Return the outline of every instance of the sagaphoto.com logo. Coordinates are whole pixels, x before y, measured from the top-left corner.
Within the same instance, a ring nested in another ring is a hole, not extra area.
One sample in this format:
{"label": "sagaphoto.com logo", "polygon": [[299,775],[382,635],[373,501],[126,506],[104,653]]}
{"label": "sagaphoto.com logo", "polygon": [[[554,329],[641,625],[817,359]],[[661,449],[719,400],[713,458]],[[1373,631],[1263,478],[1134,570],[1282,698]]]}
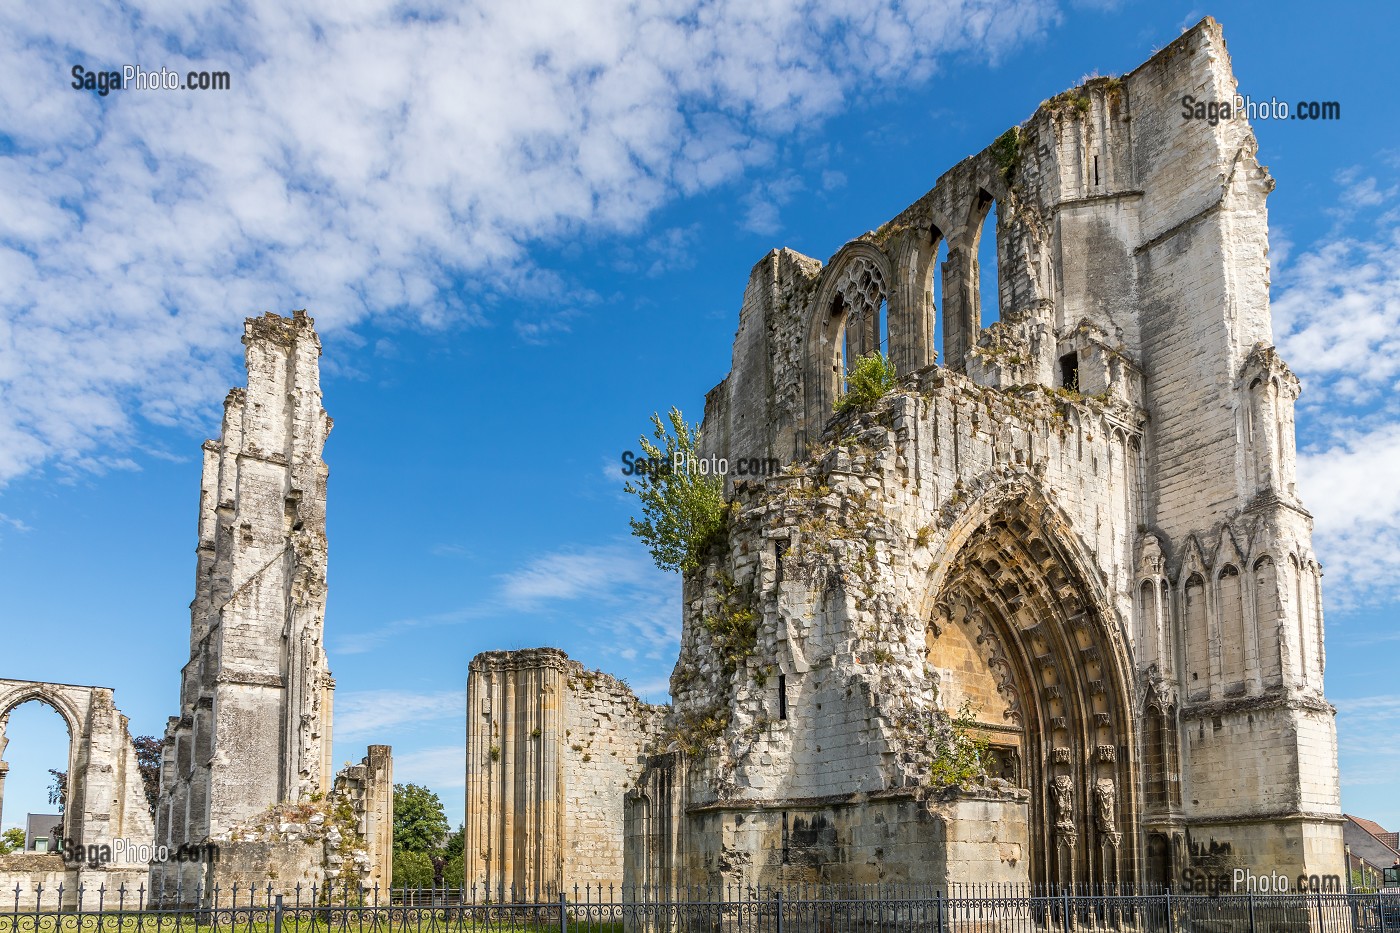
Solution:
{"label": "sagaphoto.com logo", "polygon": [[71,80],[70,86],[76,90],[93,92],[106,98],[113,90],[206,90],[225,91],[231,89],[231,74],[225,71],[192,70],[183,72],[163,67],[158,70],[148,70],[138,65],[124,65],[118,70],[89,70],[84,64],[74,64],[70,70]]}
{"label": "sagaphoto.com logo", "polygon": [[1272,97],[1256,101],[1248,96],[1237,94],[1230,100],[1208,100],[1185,94],[1181,99],[1181,114],[1183,119],[1204,121],[1213,126],[1232,119],[1244,119],[1254,122],[1274,120],[1332,121],[1341,119],[1341,107],[1339,101],[1300,101],[1292,103]]}

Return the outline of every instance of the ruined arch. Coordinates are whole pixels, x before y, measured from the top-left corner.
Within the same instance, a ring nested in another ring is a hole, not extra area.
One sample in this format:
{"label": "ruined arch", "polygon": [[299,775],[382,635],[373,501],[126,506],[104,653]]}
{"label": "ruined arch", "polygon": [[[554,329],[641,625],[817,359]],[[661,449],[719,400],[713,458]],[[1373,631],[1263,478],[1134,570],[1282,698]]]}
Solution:
{"label": "ruined arch", "polygon": [[[1002,222],[1000,200],[984,187],[979,189],[972,203],[968,226],[969,240],[970,278],[969,296],[972,307],[971,319],[973,339],[969,342],[969,346],[976,343],[975,335],[989,323],[1000,320],[1005,310],[1002,306],[1001,285],[1004,261],[998,228]],[[991,283],[983,282],[982,255],[987,222],[995,211],[998,222],[992,226],[993,241],[989,248],[995,261],[995,269],[991,271],[995,278]],[[987,308],[983,298],[984,287],[989,284],[997,298],[995,313],[991,321],[987,321]]]}
{"label": "ruined arch", "polygon": [[[64,835],[85,844],[109,842],[118,836],[144,842],[154,837],[154,827],[126,717],[116,708],[110,688],[14,680],[0,680],[0,754],[4,747],[4,726],[12,709],[25,702],[38,700],[56,711],[69,729],[68,783],[64,814]],[[0,794],[3,790],[3,767],[0,767]]]}
{"label": "ruined arch", "polygon": [[991,675],[1005,703],[995,711],[1001,722],[977,720],[979,728],[1006,736],[1018,762],[1017,784],[1029,791],[1030,877],[1037,883],[1109,883],[1135,879],[1139,802],[1131,656],[1125,629],[1092,570],[1094,563],[1066,518],[1025,481],[1013,481],[991,490],[966,511],[948,539],[951,556],[932,571],[925,617],[930,620],[931,647],[949,627],[968,633],[980,650],[981,667],[971,677]]}
{"label": "ruined arch", "polygon": [[[809,431],[816,435],[831,416],[843,383],[842,360],[845,354],[852,360],[879,348],[879,314],[882,302],[892,301],[891,283],[894,279],[892,264],[884,252],[868,241],[855,241],[842,248],[823,271],[809,320],[805,352],[804,378],[806,421]],[[888,313],[891,326],[901,318],[897,305],[892,302]]]}
{"label": "ruined arch", "polygon": [[901,373],[913,372],[940,361],[937,346],[944,328],[938,319],[946,303],[947,283],[943,281],[949,238],[945,231],[953,229],[936,211],[931,222],[907,230],[898,237],[894,251],[895,277],[891,308],[890,335],[890,356]]}
{"label": "ruined arch", "polygon": [[67,730],[67,753],[65,769],[69,777],[64,803],[64,836],[70,837],[71,805],[77,792],[76,779],[77,743],[81,734],[77,708],[53,685],[15,681],[0,681],[0,819],[3,815],[5,782],[8,775],[8,765],[3,759],[9,739],[5,737],[10,715],[17,707],[32,701],[46,706],[59,716]]}

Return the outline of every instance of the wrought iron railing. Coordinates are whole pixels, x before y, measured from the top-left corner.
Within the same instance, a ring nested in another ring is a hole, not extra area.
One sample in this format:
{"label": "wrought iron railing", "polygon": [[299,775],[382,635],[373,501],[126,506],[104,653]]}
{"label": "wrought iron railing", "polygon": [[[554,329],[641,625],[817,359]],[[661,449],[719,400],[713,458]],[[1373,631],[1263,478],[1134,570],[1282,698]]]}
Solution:
{"label": "wrought iron railing", "polygon": [[0,933],[466,933],[470,931],[591,933],[893,933],[898,930],[937,933],[1304,933],[1400,933],[1400,892],[1205,895],[1129,888],[1044,888],[1027,886],[793,885],[780,888],[746,887],[658,889],[582,886],[565,891],[458,888],[391,889],[300,886],[282,895],[270,885],[152,893],[144,886],[13,889],[0,904]]}

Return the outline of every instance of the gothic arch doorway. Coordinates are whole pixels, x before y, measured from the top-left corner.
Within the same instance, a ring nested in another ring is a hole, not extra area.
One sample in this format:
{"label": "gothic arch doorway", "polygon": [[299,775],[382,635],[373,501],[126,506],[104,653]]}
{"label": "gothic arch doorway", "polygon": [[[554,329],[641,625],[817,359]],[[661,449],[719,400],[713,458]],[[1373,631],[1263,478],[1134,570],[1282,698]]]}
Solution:
{"label": "gothic arch doorway", "polygon": [[1085,569],[1093,565],[1061,515],[1021,484],[990,493],[968,511],[949,537],[950,558],[935,569],[927,637],[929,665],[937,679],[941,706],[952,713],[965,700],[973,710],[976,731],[991,745],[989,772],[1029,791],[1030,881],[1053,884],[1111,884],[1135,881],[1138,812],[1128,653],[1122,628],[1100,588]]}
{"label": "gothic arch doorway", "polygon": [[[77,735],[74,712],[62,698],[38,685],[14,689],[5,682],[0,682],[0,815],[4,814],[4,797],[11,764],[4,759],[11,736],[11,717],[18,709],[28,713],[30,721],[25,725],[34,725],[33,718],[37,712],[43,721],[39,728],[50,733],[56,724],[63,727],[62,758],[50,756],[42,763],[32,754],[37,750],[30,748],[26,763],[30,772],[39,767],[51,767],[60,796],[57,801],[50,799],[49,808],[62,815],[65,824],[73,793],[72,783],[75,743]],[[25,824],[25,815],[17,810],[12,802],[10,821]],[[58,835],[68,836],[64,828]]]}

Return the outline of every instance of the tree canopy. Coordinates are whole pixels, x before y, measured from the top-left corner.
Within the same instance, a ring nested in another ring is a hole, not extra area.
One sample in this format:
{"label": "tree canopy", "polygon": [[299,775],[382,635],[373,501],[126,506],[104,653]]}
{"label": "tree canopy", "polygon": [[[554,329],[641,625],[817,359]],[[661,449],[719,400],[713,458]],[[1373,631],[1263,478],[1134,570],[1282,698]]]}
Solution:
{"label": "tree canopy", "polygon": [[726,519],[722,477],[712,472],[702,473],[699,468],[699,426],[689,427],[680,410],[674,407],[668,412],[669,430],[657,413],[652,414],[654,442],[643,436],[638,439],[646,458],[645,465],[636,471],[637,480],[625,483],[625,490],[639,497],[643,518],[630,520],[633,535],[646,543],[657,566],[664,570],[678,570],[686,574],[698,568],[704,549],[723,531]]}

